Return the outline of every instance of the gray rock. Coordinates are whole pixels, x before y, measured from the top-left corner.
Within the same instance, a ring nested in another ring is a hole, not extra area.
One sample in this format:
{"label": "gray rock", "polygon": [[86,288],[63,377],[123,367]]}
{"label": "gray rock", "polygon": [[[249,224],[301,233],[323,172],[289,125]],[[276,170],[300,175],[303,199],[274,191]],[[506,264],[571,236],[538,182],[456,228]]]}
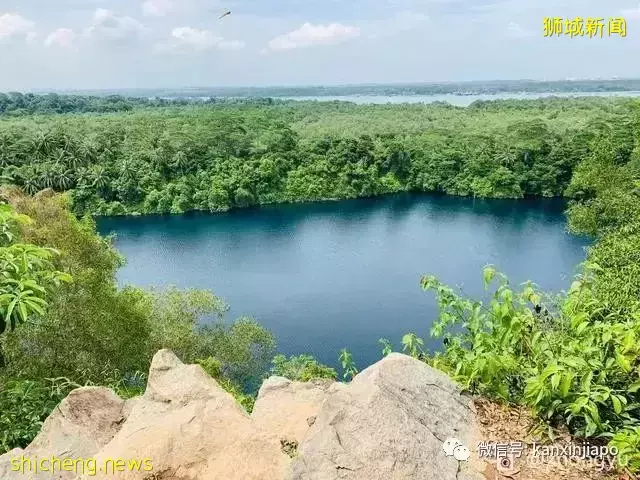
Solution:
{"label": "gray rock", "polygon": [[98,465],[106,465],[109,459],[148,461],[151,470],[127,468],[120,472],[107,468],[93,476],[80,476],[81,480],[183,480],[236,479],[257,480],[281,478],[291,459],[282,449],[282,445],[277,435],[262,428],[245,412],[230,394],[225,391],[198,365],[184,365],[171,351],[163,350],[155,355],[151,366],[147,388],[143,396],[127,405],[130,412],[119,433],[94,456]]}
{"label": "gray rock", "polygon": [[281,440],[301,442],[307,434],[310,426],[309,419],[316,415],[327,398],[327,393],[330,387],[335,382],[329,381],[301,382],[294,382],[282,377],[271,377],[264,382],[260,390],[253,410],[252,417],[257,426],[265,430],[270,431],[279,436]]}
{"label": "gray rock", "polygon": [[419,361],[401,354],[392,354],[359,374],[350,384],[325,381],[302,383],[274,377],[265,381],[259,393],[252,415],[248,415],[237,402],[197,365],[185,365],[169,350],[161,350],[153,358],[146,393],[142,396],[125,402],[106,388],[84,388],[73,391],[48,418],[40,434],[24,452],[18,450],[0,457],[0,479],[72,480],[69,472],[31,476],[10,472],[11,460],[22,455],[93,459],[99,468],[113,461],[148,460],[153,469],[102,470],[93,475],[78,475],[81,480],[212,480],[308,480],[359,479],[476,480],[483,465],[475,461],[461,462],[444,453],[443,444],[450,436],[458,439],[473,451],[477,441],[475,418],[470,402],[448,377]]}
{"label": "gray rock", "polygon": [[450,480],[468,478],[482,478],[475,473],[468,462],[460,462],[443,452],[443,443],[449,438],[457,438],[472,451],[477,437],[474,413],[469,399],[461,395],[455,384],[445,375],[410,357],[399,354],[391,354],[384,359],[360,373],[349,385],[336,384],[321,409],[313,425],[298,450],[298,455],[292,464],[286,478],[292,480],[360,479],[364,480],[391,479]]}
{"label": "gray rock", "polygon": [[[0,458],[0,479],[5,480],[51,480],[69,480],[75,477],[74,471],[35,472],[37,459],[50,458],[54,456],[58,459],[90,458],[112,439],[119,430],[125,419],[124,402],[110,389],[99,387],[83,387],[72,391],[56,408],[46,420],[40,433],[24,451],[12,451]],[[24,463],[24,472],[12,470],[10,460],[23,456],[29,463]]]}
{"label": "gray rock", "polygon": [[16,472],[12,472],[12,460],[21,458],[24,452],[21,448],[16,448],[0,456],[0,479],[9,479],[17,476]]}

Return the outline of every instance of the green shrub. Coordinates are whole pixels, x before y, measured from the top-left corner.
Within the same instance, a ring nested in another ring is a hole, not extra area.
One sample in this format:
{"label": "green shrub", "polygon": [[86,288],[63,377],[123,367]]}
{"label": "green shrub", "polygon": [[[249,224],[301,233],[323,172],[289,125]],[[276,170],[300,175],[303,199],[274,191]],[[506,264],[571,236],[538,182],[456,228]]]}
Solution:
{"label": "green shrub", "polygon": [[545,303],[545,296],[531,283],[523,284],[519,290],[512,289],[506,278],[491,267],[484,268],[484,280],[487,288],[497,279],[497,285],[488,304],[463,298],[431,276],[422,278],[423,289],[434,291],[440,307],[440,318],[433,324],[432,335],[446,338],[444,351],[430,359],[433,365],[444,370],[473,392],[528,406],[543,420],[553,426],[567,425],[574,434],[584,437],[612,437],[624,428],[639,425],[640,385],[637,362],[640,357],[640,310],[628,316],[605,310],[593,291],[599,266],[586,262],[583,275],[578,276],[564,298],[555,305]]}
{"label": "green shrub", "polygon": [[344,347],[340,352],[338,359],[343,369],[343,380],[352,380],[358,372],[358,369],[353,358],[353,354]]}
{"label": "green shrub", "polygon": [[278,355],[273,358],[272,363],[271,374],[287,378],[294,381],[300,381],[304,382],[316,379],[330,379],[335,380],[337,376],[336,370],[320,363],[313,356],[301,354],[303,355],[291,356],[288,358],[284,355]]}
{"label": "green shrub", "polygon": [[631,426],[622,430],[613,436],[609,446],[615,446],[618,450],[617,458],[620,466],[625,467],[634,472],[640,471],[640,426],[631,427]]}
{"label": "green shrub", "polygon": [[30,380],[10,380],[0,386],[0,455],[15,448],[25,448],[39,432],[45,419],[69,392],[80,385],[63,378],[34,381]]}
{"label": "green shrub", "polygon": [[238,402],[247,412],[251,413],[255,403],[255,396],[250,395],[245,393],[241,387],[228,378],[223,375],[223,362],[220,361],[212,357],[207,357],[209,358],[196,360],[197,362],[211,377],[215,379],[222,388],[233,396]]}
{"label": "green shrub", "polygon": [[[68,211],[66,197],[57,195],[29,197],[14,192],[11,199],[17,211],[32,220],[21,225],[21,236],[39,247],[55,248],[60,254],[51,260],[56,268],[72,275],[74,282],[57,289],[46,312],[19,332],[9,333],[2,340],[6,357],[5,377],[33,379],[51,377],[68,377],[80,383],[107,384],[116,381],[116,373],[125,377],[148,371],[151,359],[160,348],[171,348],[184,362],[191,363],[197,359],[214,356],[224,362],[225,374],[240,384],[260,378],[267,369],[275,352],[275,340],[270,333],[251,319],[243,318],[233,322],[226,322],[224,317],[228,307],[222,299],[207,291],[170,288],[147,291],[135,287],[117,288],[115,274],[123,262],[109,240],[96,235],[95,223],[89,218],[78,220]],[[202,326],[205,320],[213,323]]]}

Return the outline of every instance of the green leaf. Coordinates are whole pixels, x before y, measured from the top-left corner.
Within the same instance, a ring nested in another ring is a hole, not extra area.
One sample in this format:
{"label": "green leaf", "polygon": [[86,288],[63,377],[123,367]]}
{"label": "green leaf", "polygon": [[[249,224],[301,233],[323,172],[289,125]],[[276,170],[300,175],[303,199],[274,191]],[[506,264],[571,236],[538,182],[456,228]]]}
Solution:
{"label": "green leaf", "polygon": [[585,330],[588,326],[588,323],[586,322],[582,322],[584,323],[581,323],[577,326],[576,331],[577,335],[581,335]]}
{"label": "green leaf", "polygon": [[579,411],[585,407],[589,401],[589,398],[587,397],[582,396],[577,399],[576,400],[573,404],[577,410],[575,411]]}
{"label": "green leaf", "polygon": [[486,266],[483,270],[483,277],[485,289],[489,289],[488,288],[494,277],[496,273],[496,269],[491,266]]}
{"label": "green leaf", "polygon": [[622,413],[623,409],[622,403],[619,398],[615,395],[611,395],[611,399],[615,413],[618,414]]}
{"label": "green leaf", "polygon": [[627,373],[631,372],[633,368],[630,362],[624,355],[617,353],[616,356],[616,360],[619,366]]}
{"label": "green leaf", "polygon": [[574,378],[574,374],[570,372],[563,374],[560,388],[560,392],[562,396],[563,397],[567,397],[571,387]]}

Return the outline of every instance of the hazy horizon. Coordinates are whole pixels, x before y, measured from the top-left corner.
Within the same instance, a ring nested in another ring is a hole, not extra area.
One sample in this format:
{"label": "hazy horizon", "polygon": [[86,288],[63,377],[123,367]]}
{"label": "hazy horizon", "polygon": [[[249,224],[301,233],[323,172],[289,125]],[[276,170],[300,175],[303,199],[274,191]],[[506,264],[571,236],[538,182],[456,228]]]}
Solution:
{"label": "hazy horizon", "polygon": [[[531,79],[640,77],[640,65],[632,61],[640,50],[640,6],[637,0],[613,0],[605,6],[595,0],[530,0],[355,0],[347,4],[333,0],[275,0],[270,3],[250,0],[60,0],[54,4],[33,0],[3,0],[0,10],[0,57],[3,63],[0,90],[94,90],[138,88],[161,84],[161,89],[187,85],[215,85],[219,88],[251,85],[257,87],[374,84],[402,84]],[[564,18],[591,17],[624,17],[627,22],[627,37],[543,37],[543,18],[551,16]],[[233,13],[219,21],[218,13],[228,7]]]}
{"label": "hazy horizon", "polygon": [[609,77],[538,79],[530,78],[508,79],[470,80],[457,81],[453,80],[431,81],[413,81],[379,82],[337,83],[299,84],[293,83],[289,84],[283,83],[278,84],[256,85],[243,84],[231,85],[185,85],[181,84],[171,85],[164,84],[152,86],[116,86],[101,88],[84,87],[80,88],[61,88],[57,89],[47,88],[36,88],[28,90],[33,92],[66,91],[104,91],[127,90],[158,90],[181,89],[185,90],[208,89],[239,89],[292,88],[352,87],[402,86],[458,85],[484,83],[489,84],[501,84],[527,82],[538,83],[573,82],[598,81],[606,82],[619,81],[640,81],[640,76],[636,77]]}

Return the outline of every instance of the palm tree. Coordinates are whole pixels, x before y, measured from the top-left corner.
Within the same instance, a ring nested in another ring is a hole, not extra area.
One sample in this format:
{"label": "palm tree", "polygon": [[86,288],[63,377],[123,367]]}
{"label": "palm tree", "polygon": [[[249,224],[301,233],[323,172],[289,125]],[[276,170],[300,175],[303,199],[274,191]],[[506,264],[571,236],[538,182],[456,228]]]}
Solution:
{"label": "palm tree", "polygon": [[61,164],[65,162],[67,157],[67,154],[65,150],[59,148],[57,149],[56,149],[52,156],[55,163],[56,164]]}
{"label": "palm tree", "polygon": [[80,168],[76,176],[76,183],[79,188],[84,188],[91,187],[93,183],[93,176],[91,172],[88,168]]}
{"label": "palm tree", "polygon": [[13,165],[8,165],[2,169],[2,171],[0,175],[2,179],[3,183],[17,184],[16,180],[20,177],[18,168]]}
{"label": "palm tree", "polygon": [[128,181],[133,180],[137,177],[136,165],[133,161],[129,159],[125,159],[120,165],[120,175],[123,179]]}
{"label": "palm tree", "polygon": [[70,152],[74,151],[76,147],[75,144],[73,137],[65,133],[62,136],[62,147],[65,152]]}
{"label": "palm tree", "polygon": [[8,138],[5,136],[0,136],[0,168],[4,168],[11,164],[12,164],[11,157],[12,159],[11,150],[11,145]]}
{"label": "palm tree", "polygon": [[39,158],[43,158],[48,156],[52,152],[55,147],[55,143],[53,138],[50,132],[38,132],[30,141],[32,151],[35,156]]}
{"label": "palm tree", "polygon": [[172,160],[171,165],[174,169],[183,174],[188,166],[189,164],[188,159],[185,153],[181,151],[179,151],[173,156]]}
{"label": "palm tree", "polygon": [[56,181],[56,173],[50,164],[43,164],[40,170],[39,175],[38,183],[45,188],[54,188]]}
{"label": "palm tree", "polygon": [[26,194],[33,195],[39,191],[40,190],[40,186],[37,178],[33,177],[29,177],[24,180],[23,185],[23,190]]}
{"label": "palm tree", "polygon": [[74,180],[71,171],[65,170],[60,166],[56,170],[55,183],[58,190],[68,190],[73,184]]}
{"label": "palm tree", "polygon": [[81,157],[77,155],[73,152],[68,152],[65,159],[65,163],[71,170],[76,171],[81,167],[85,165],[85,160]]}
{"label": "palm tree", "polygon": [[92,185],[96,188],[100,190],[104,189],[109,185],[109,180],[106,169],[101,165],[95,165],[90,169],[90,173],[92,178]]}
{"label": "palm tree", "polygon": [[74,157],[81,160],[80,161],[82,165],[86,165],[95,162],[97,155],[97,145],[91,140],[86,140],[79,143],[76,148]]}

